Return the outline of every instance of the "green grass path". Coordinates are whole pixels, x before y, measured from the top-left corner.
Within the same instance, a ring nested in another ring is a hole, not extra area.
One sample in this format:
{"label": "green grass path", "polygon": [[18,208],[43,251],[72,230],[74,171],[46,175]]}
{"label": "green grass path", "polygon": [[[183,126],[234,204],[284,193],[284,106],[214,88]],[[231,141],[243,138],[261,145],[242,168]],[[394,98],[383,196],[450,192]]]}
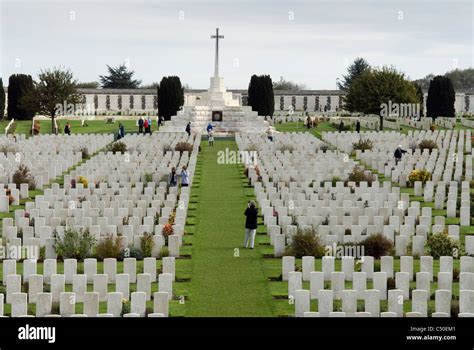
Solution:
{"label": "green grass path", "polygon": [[[216,140],[214,147],[208,147],[207,142],[203,141],[198,163],[196,180],[193,185],[192,196],[197,202],[195,231],[192,240],[192,271],[190,287],[190,298],[186,311],[186,316],[222,317],[239,316],[273,316],[271,295],[268,281],[264,275],[262,251],[257,244],[254,250],[242,249],[244,234],[244,211],[246,207],[247,195],[241,165],[217,164],[217,152],[227,149],[237,151],[235,140]],[[234,256],[236,247],[240,256]]]}

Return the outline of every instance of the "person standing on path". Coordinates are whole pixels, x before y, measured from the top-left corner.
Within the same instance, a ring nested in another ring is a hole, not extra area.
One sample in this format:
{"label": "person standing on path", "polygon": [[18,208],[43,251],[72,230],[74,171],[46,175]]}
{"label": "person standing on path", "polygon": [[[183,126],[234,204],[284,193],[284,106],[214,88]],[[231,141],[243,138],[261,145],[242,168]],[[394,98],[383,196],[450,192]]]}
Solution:
{"label": "person standing on path", "polygon": [[144,122],[142,117],[140,117],[140,119],[138,121],[138,131],[140,135],[141,133],[142,135],[143,131]]}
{"label": "person standing on path", "polygon": [[189,185],[189,173],[185,164],[182,168],[180,175],[181,179],[181,187],[188,187]]}
{"label": "person standing on path", "polygon": [[151,134],[152,132],[152,121],[151,116],[148,116],[148,133]]}
{"label": "person standing on path", "polygon": [[244,213],[246,217],[245,229],[244,248],[254,249],[254,244],[257,225],[258,209],[257,209],[254,201],[250,201],[247,208]]}
{"label": "person standing on path", "polygon": [[189,137],[191,134],[191,122],[188,122],[188,125],[187,123],[185,131],[186,131]]}
{"label": "person standing on path", "polygon": [[170,174],[169,181],[169,186],[172,187],[176,187],[177,185],[178,178],[177,176],[176,169],[177,168],[173,167]]}
{"label": "person standing on path", "polygon": [[360,131],[361,125],[359,120],[357,120],[356,123],[356,132],[359,133],[360,133]]}

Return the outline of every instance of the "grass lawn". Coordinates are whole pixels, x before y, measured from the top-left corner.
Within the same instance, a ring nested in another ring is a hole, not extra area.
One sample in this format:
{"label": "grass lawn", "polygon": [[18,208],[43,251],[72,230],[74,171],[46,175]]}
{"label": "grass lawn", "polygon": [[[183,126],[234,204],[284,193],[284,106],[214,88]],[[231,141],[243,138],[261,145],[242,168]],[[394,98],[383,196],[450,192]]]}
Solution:
{"label": "grass lawn", "polygon": [[[79,134],[96,134],[103,133],[105,134],[118,132],[118,124],[119,122],[123,124],[125,128],[125,132],[135,132],[139,129],[136,126],[136,120],[123,120],[117,121],[113,124],[109,124],[104,120],[91,120],[86,122],[88,126],[82,127],[81,125],[81,121],[77,119],[73,120],[62,119],[58,121],[61,134],[68,120],[71,124],[71,130],[72,134],[78,133]],[[18,134],[23,134],[30,135],[31,125],[31,121],[16,121],[17,127],[15,133]],[[51,134],[51,120],[40,120],[41,128],[41,134]],[[9,121],[0,121],[0,133],[4,133],[4,130]],[[153,119],[152,128],[153,132],[157,130],[157,125],[154,117]]]}
{"label": "grass lawn", "polygon": [[251,189],[246,188],[241,166],[234,164],[217,164],[217,152],[228,148],[237,151],[235,140],[216,140],[214,147],[209,147],[204,141],[199,157],[196,181],[193,185],[191,202],[197,199],[195,214],[196,218],[193,237],[192,256],[192,268],[189,303],[186,309],[186,316],[273,316],[272,303],[268,282],[264,275],[262,253],[258,246],[254,250],[242,249],[244,234],[244,212]]}

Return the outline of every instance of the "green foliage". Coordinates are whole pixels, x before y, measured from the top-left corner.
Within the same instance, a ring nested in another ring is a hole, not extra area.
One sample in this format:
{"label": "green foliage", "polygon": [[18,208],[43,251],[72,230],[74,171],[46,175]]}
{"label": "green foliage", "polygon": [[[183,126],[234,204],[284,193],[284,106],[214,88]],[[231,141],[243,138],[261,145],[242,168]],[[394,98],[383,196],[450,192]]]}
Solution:
{"label": "green foliage", "polygon": [[88,229],[84,230],[76,230],[68,228],[64,232],[64,234],[62,238],[56,235],[55,240],[55,248],[57,255],[63,259],[69,258],[73,258],[79,260],[83,260],[89,256],[96,242],[95,238],[91,235]]}
{"label": "green foliage", "polygon": [[91,82],[80,82],[76,83],[76,87],[82,89],[98,89],[100,85],[99,82],[93,81]]}
{"label": "green foliage", "polygon": [[41,114],[50,117],[52,121],[52,133],[55,133],[54,120],[56,115],[66,113],[57,108],[65,104],[74,105],[82,102],[82,97],[78,94],[76,86],[77,82],[73,77],[73,73],[69,70],[64,70],[60,68],[41,70],[38,76],[38,82],[34,82],[34,88],[30,90],[21,98],[21,106],[27,110],[32,111],[37,111]]}
{"label": "green foliage", "polygon": [[414,169],[410,174],[408,178],[410,182],[410,183],[414,184],[415,181],[420,181],[424,183],[425,183],[430,180],[431,176],[431,173],[425,169]]}
{"label": "green foliage", "polygon": [[307,87],[303,84],[298,84],[291,81],[285,79],[281,76],[279,81],[273,82],[273,88],[274,90],[293,91],[298,91],[303,90]]}
{"label": "green foliage", "polygon": [[446,77],[442,76],[436,76],[431,80],[428,91],[428,95],[426,103],[427,107],[427,117],[434,119],[438,117],[448,117],[455,118],[455,110],[454,106],[455,98],[455,93],[453,85],[450,79]]}
{"label": "green foliage", "polygon": [[131,258],[135,258],[138,260],[143,260],[143,253],[141,250],[141,249],[133,247],[134,246],[130,246],[121,251],[120,260],[131,257]]}
{"label": "green foliage", "polygon": [[5,110],[5,91],[2,78],[0,78],[0,119],[3,119]]}
{"label": "green foliage", "polygon": [[373,142],[371,140],[367,139],[360,139],[360,140],[352,144],[354,150],[362,150],[360,151],[372,150],[373,146]]}
{"label": "green foliage", "polygon": [[163,246],[161,249],[160,253],[160,257],[162,258],[164,257],[168,257],[169,255],[169,250],[167,246]]}
{"label": "green foliage", "polygon": [[120,66],[114,67],[107,65],[108,75],[104,76],[99,76],[102,88],[121,89],[133,89],[138,88],[142,81],[131,79],[136,72],[129,70],[125,64],[121,64]]}
{"label": "green foliage", "polygon": [[459,241],[455,240],[448,236],[447,230],[443,231],[445,232],[429,235],[427,244],[429,253],[434,259],[438,259],[442,256],[451,256],[457,258],[462,255],[461,248]]}
{"label": "green foliage", "polygon": [[145,173],[144,175],[144,179],[146,183],[154,182],[153,181],[153,174],[149,173]]}
{"label": "green foliage", "polygon": [[24,120],[31,120],[34,116],[38,108],[28,108],[23,105],[22,99],[33,91],[34,91],[34,83],[32,78],[30,75],[18,74],[14,74],[9,77],[8,96],[8,104],[7,111],[9,119]]}
{"label": "green foliage", "polygon": [[193,145],[189,143],[185,142],[178,142],[175,147],[175,151],[182,152],[186,151],[190,153],[191,153],[193,149]]}
{"label": "green foliage", "polygon": [[417,103],[418,99],[415,87],[410,81],[406,79],[405,75],[393,68],[385,67],[381,69],[369,69],[363,72],[357,79],[353,81],[349,87],[346,99],[346,109],[352,112],[361,112],[367,114],[372,114],[381,115],[382,104],[387,104],[390,100],[393,103]]}
{"label": "green foliage", "polygon": [[420,149],[422,151],[426,149],[430,150],[430,153],[433,149],[437,149],[438,147],[435,141],[426,139],[420,142],[418,146]]}
{"label": "green foliage", "polygon": [[274,94],[272,80],[269,75],[263,75],[259,76],[255,75],[252,75],[249,85],[248,90],[248,105],[252,107],[252,110],[258,112],[258,115],[263,116],[273,116],[274,110]]}
{"label": "green foliage", "polygon": [[152,252],[155,243],[153,239],[153,235],[145,232],[143,236],[140,239],[140,247],[144,257],[151,257]]}
{"label": "green foliage", "polygon": [[392,242],[382,234],[374,234],[376,235],[371,235],[359,243],[364,247],[364,255],[368,256],[372,256],[376,259],[378,259],[382,256],[391,255],[394,247]]}
{"label": "green foliage", "polygon": [[127,146],[124,142],[120,141],[116,141],[106,146],[106,151],[110,151],[114,153],[123,153],[127,151]]}
{"label": "green foliage", "polygon": [[348,71],[347,75],[344,75],[342,81],[337,83],[339,89],[341,90],[348,91],[353,82],[359,77],[366,71],[370,69],[369,63],[363,58],[356,58],[352,64],[348,66],[347,71]]}
{"label": "green foliage", "polygon": [[[451,71],[444,74],[445,77],[449,78],[452,82],[455,90],[470,90],[474,89],[474,68],[468,68],[466,69],[455,69]],[[434,74],[430,74],[414,82],[418,83],[426,91],[429,87],[430,81],[434,78]]]}
{"label": "green foliage", "polygon": [[131,312],[131,303],[130,301],[126,299],[122,299],[122,305],[121,316],[124,317],[122,316]]}
{"label": "green foliage", "polygon": [[287,246],[285,251],[285,255],[295,256],[296,258],[300,258],[304,256],[313,256],[320,259],[324,254],[324,247],[321,243],[319,238],[313,230],[299,230],[292,238],[291,244]]}
{"label": "green foliage", "polygon": [[366,174],[364,170],[363,169],[358,167],[354,167],[352,172],[349,174],[348,181],[351,182],[355,182],[358,184],[365,181],[370,184],[373,180],[373,175],[371,174]]}
{"label": "green foliage", "polygon": [[170,120],[172,116],[176,115],[180,107],[184,105],[184,89],[182,85],[179,77],[175,76],[169,76],[167,77],[163,77],[157,89],[158,101],[158,114],[166,120]]}
{"label": "green foliage", "polygon": [[12,179],[13,183],[15,183],[17,188],[19,189],[21,184],[23,183],[27,183],[28,185],[28,189],[33,191],[36,187],[36,183],[30,172],[28,167],[24,164],[20,164],[20,165],[13,175]]}
{"label": "green foliage", "polygon": [[114,258],[119,259],[121,255],[122,247],[122,237],[118,236],[108,235],[98,243],[96,247],[96,254],[98,259],[101,260],[108,258]]}

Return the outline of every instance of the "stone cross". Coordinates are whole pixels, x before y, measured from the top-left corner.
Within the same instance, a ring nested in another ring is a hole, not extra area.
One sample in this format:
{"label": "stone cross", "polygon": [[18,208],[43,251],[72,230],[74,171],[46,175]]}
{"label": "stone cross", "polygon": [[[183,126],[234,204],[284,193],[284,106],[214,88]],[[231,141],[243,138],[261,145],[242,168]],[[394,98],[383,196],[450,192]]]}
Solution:
{"label": "stone cross", "polygon": [[219,75],[219,66],[218,62],[219,52],[219,39],[223,39],[224,37],[223,35],[219,35],[219,28],[216,28],[216,35],[211,35],[211,39],[216,39],[215,54],[215,68],[214,77],[218,77]]}

